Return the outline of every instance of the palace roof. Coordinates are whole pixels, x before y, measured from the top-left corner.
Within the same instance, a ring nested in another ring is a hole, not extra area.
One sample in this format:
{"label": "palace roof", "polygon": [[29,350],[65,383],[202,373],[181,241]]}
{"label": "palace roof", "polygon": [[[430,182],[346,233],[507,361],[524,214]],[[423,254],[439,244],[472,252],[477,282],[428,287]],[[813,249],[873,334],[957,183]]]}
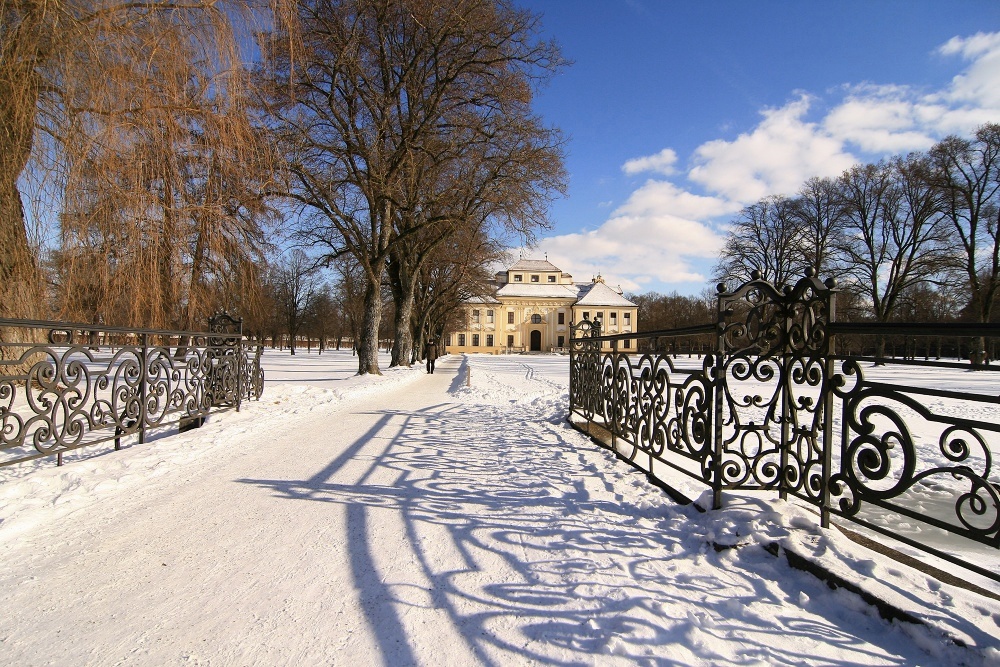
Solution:
{"label": "palace roof", "polygon": [[577,299],[577,286],[542,283],[507,283],[498,289],[496,294],[497,298],[524,298],[563,299]]}
{"label": "palace roof", "polygon": [[602,281],[599,281],[589,284],[580,285],[579,298],[575,305],[580,306],[634,307],[637,305],[627,299],[615,290],[609,287]]}
{"label": "palace roof", "polygon": [[508,271],[543,272],[561,272],[561,270],[546,260],[535,260],[521,259],[508,269]]}

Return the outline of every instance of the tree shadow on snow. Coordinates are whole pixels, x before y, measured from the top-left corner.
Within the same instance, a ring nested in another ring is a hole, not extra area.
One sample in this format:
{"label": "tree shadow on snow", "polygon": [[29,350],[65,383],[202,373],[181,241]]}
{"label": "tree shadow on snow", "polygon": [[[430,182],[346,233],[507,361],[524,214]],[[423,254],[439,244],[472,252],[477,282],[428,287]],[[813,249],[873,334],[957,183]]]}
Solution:
{"label": "tree shadow on snow", "polygon": [[[567,441],[565,425],[534,421],[516,406],[470,406],[448,403],[414,412],[379,410],[373,427],[307,480],[245,479],[238,481],[268,489],[284,498],[345,505],[351,568],[366,617],[377,636],[384,665],[417,664],[415,637],[409,636],[403,619],[406,606],[418,604],[405,584],[386,583],[389,564],[412,568],[434,609],[446,615],[465,647],[481,664],[580,664],[613,657],[636,664],[685,665],[694,662],[745,664],[859,664],[927,661],[928,656],[913,644],[911,654],[900,657],[872,651],[887,634],[901,632],[862,612],[839,606],[832,615],[821,609],[788,619],[788,598],[804,590],[811,599],[831,594],[819,580],[795,571],[755,547],[716,553],[696,528],[700,517],[693,509],[672,506],[665,497],[659,507],[637,506],[619,494],[594,463]],[[837,648],[838,660],[831,662],[801,649],[810,644]],[[373,541],[391,511],[396,533],[390,543]]]}

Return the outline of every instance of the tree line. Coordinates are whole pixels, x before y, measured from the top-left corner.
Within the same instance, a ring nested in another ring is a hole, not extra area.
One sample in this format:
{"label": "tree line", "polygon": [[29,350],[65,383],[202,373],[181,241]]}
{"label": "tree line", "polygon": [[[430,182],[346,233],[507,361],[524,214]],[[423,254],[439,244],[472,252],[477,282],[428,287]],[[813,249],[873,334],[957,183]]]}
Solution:
{"label": "tree line", "polygon": [[[979,127],[971,137],[948,136],[928,150],[854,166],[835,178],[809,178],[794,196],[769,195],[743,208],[729,223],[729,230],[714,271],[713,281],[733,288],[750,280],[754,273],[778,286],[792,285],[809,271],[820,277],[836,277],[838,285],[837,314],[839,320],[890,322],[933,322],[966,321],[985,323],[1000,321],[1000,129],[1000,124],[988,123]],[[715,291],[708,290],[697,296],[651,293],[627,295],[638,307],[639,330],[645,332],[699,325],[714,321]],[[677,344],[695,348],[705,342],[696,336]],[[884,355],[885,338],[876,341],[878,357]],[[978,341],[981,351],[996,341]]]}
{"label": "tree line", "polygon": [[[358,351],[359,373],[378,373],[378,346],[391,316],[392,364],[411,364],[427,336],[443,334],[457,303],[476,292],[487,271],[513,242],[529,242],[548,225],[548,203],[564,189],[562,136],[531,111],[533,92],[565,64],[556,45],[539,38],[539,16],[500,0],[202,0],[133,3],[120,0],[0,0],[0,317],[65,319],[99,324],[196,330],[214,310],[227,309],[244,316],[246,327],[261,336],[278,321],[290,333],[332,311],[347,325]],[[0,328],[0,341],[13,342],[14,330]]]}
{"label": "tree line", "polygon": [[949,136],[926,151],[853,166],[837,178],[812,178],[806,181],[795,196],[769,195],[748,206],[734,218],[715,270],[715,280],[735,285],[748,280],[753,270],[777,285],[792,284],[810,268],[817,276],[835,276],[842,293],[838,298],[838,318],[881,322],[966,320],[980,323],[995,322],[1000,312],[996,308],[1000,286],[1000,124],[988,123],[978,128],[972,137]]}

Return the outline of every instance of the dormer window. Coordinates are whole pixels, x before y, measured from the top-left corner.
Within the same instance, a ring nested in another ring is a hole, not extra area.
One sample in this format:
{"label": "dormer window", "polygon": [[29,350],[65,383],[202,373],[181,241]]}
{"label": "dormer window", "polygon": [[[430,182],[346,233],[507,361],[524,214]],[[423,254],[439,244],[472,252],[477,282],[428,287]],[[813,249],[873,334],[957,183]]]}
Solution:
{"label": "dormer window", "polygon": [[552,275],[550,275],[547,277],[547,281],[550,283],[555,283],[556,281],[556,276]]}
{"label": "dormer window", "polygon": [[523,278],[521,274],[516,274],[513,276],[514,282],[522,282]]}
{"label": "dormer window", "polygon": [[539,276],[537,275],[531,275],[531,282],[535,283],[539,282]]}

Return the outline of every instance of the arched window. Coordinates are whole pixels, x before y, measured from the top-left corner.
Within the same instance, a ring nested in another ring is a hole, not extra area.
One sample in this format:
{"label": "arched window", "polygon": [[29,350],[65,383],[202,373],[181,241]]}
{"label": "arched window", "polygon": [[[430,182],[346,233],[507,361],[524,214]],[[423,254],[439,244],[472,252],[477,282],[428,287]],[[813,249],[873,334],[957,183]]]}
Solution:
{"label": "arched window", "polygon": [[532,324],[540,324],[542,321],[541,315],[537,314],[532,314],[531,319]]}

